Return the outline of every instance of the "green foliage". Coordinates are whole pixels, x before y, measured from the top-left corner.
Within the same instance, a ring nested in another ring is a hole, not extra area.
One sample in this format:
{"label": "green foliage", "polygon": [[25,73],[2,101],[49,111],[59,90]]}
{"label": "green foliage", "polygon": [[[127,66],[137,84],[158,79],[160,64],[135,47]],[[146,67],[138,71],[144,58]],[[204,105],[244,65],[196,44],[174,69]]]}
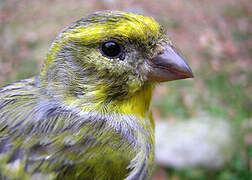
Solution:
{"label": "green foliage", "polygon": [[36,70],[37,71],[38,70],[37,66],[37,62],[30,60],[26,60],[22,62],[18,68],[17,66],[17,80],[20,80],[28,78],[33,76],[37,74]]}

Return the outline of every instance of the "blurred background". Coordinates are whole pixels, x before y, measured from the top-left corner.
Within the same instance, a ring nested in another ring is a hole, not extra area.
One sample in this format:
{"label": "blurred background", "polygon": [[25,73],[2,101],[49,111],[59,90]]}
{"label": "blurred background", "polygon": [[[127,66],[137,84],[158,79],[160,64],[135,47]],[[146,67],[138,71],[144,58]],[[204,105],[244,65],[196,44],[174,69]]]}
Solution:
{"label": "blurred background", "polygon": [[156,164],[153,180],[214,179],[226,180],[247,179],[252,179],[252,57],[252,0],[178,0],[174,1],[164,0],[130,0],[126,1],[110,0],[0,0],[0,86],[32,76],[37,74],[44,59],[51,42],[62,29],[76,20],[92,12],[99,10],[111,9],[135,12],[149,16],[153,16],[159,23],[163,25],[177,48],[189,63],[195,75],[194,79],[183,80],[166,83],[158,86],[155,91],[153,101],[153,115],[156,121]]}

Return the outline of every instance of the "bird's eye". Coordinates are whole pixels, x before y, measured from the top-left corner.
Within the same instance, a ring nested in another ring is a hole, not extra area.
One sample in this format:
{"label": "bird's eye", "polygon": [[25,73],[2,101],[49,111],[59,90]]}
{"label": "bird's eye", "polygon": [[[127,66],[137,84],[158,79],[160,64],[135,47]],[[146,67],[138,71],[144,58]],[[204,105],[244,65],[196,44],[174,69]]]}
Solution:
{"label": "bird's eye", "polygon": [[118,58],[122,59],[121,56],[122,58],[123,51],[122,46],[117,43],[113,41],[108,41],[102,44],[100,49],[103,56],[104,54],[104,56],[109,58],[112,59]]}

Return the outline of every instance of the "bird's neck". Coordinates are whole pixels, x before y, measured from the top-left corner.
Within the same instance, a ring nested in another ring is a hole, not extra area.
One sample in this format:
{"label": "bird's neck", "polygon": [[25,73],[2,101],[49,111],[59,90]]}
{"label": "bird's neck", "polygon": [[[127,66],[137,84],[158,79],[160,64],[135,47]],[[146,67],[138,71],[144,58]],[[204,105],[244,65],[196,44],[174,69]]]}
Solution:
{"label": "bird's neck", "polygon": [[81,110],[83,112],[88,112],[95,111],[105,115],[108,114],[118,113],[128,115],[132,115],[136,116],[140,119],[144,119],[148,116],[150,104],[152,96],[152,93],[154,86],[153,84],[146,84],[137,91],[129,96],[125,98],[116,98],[112,99],[106,96],[102,96],[106,94],[102,89],[97,90],[97,91],[84,96],[73,97],[64,98],[63,101],[66,106],[74,106]]}

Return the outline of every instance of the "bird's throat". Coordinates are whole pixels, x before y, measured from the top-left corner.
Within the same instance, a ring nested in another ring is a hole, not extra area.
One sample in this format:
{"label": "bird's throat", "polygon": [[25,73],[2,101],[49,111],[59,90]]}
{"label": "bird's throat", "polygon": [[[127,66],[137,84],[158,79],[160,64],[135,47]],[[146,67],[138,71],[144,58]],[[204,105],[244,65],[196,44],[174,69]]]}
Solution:
{"label": "bird's throat", "polygon": [[120,113],[122,114],[131,115],[135,115],[139,118],[141,119],[146,117],[148,115],[150,104],[152,97],[152,93],[154,86],[153,84],[145,84],[142,88],[133,95],[126,99],[120,100],[115,101],[113,107],[115,111]]}
{"label": "bird's throat", "polygon": [[[121,98],[117,99],[111,99],[109,100],[101,97],[97,99],[97,93],[94,100],[90,97],[89,96],[89,101],[86,101],[86,96],[84,100],[83,98],[77,97],[68,98],[64,100],[64,104],[68,106],[74,106],[81,110],[83,112],[87,113],[92,111],[96,111],[97,112],[105,115],[117,113],[124,115],[131,115],[135,116],[140,119],[144,119],[148,116],[150,104],[152,97],[152,93],[154,86],[153,84],[147,84],[147,83],[140,88],[142,89],[140,89],[133,94],[126,98],[122,99]],[[102,94],[100,90],[98,94]]]}

